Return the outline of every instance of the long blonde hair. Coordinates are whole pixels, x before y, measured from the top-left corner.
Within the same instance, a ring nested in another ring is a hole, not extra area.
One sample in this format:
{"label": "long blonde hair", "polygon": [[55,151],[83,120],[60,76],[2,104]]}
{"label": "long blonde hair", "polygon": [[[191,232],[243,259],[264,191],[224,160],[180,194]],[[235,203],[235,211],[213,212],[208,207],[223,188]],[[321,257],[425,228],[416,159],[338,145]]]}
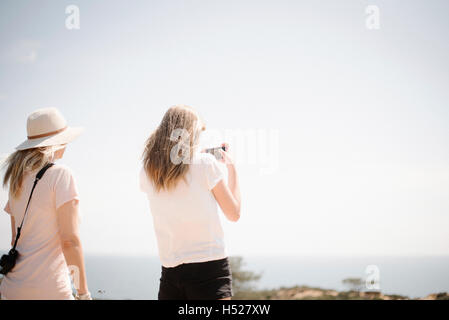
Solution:
{"label": "long blonde hair", "polygon": [[8,156],[3,165],[6,169],[3,181],[3,186],[6,187],[9,185],[9,193],[10,197],[15,198],[19,197],[21,192],[23,179],[27,171],[32,171],[40,168],[49,162],[53,161],[55,151],[59,148],[55,146],[49,146],[47,147],[41,147],[24,150],[18,150]]}
{"label": "long blonde hair", "polygon": [[145,172],[155,187],[156,191],[165,190],[169,190],[175,186],[181,178],[185,181],[185,176],[188,171],[194,153],[196,149],[201,131],[205,130],[205,125],[193,108],[185,105],[176,105],[169,108],[158,127],[150,136],[147,140],[143,154],[143,164]]}

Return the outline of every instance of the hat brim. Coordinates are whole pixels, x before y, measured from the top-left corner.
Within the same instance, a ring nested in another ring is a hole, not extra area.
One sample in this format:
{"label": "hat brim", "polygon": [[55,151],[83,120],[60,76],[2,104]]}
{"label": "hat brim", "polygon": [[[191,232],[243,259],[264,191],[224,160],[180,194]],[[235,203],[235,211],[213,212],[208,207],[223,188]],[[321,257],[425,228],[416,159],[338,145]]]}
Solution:
{"label": "hat brim", "polygon": [[83,133],[84,128],[80,127],[68,127],[67,129],[60,133],[51,136],[35,139],[28,139],[15,148],[18,150],[25,150],[34,148],[51,146],[60,145],[66,144],[71,142],[77,138],[77,137]]}

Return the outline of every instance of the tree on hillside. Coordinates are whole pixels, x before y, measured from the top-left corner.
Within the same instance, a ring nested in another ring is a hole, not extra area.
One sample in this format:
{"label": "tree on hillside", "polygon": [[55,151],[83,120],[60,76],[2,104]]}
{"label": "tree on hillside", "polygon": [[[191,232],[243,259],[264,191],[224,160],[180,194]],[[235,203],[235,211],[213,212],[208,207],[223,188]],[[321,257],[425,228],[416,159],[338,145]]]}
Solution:
{"label": "tree on hillside", "polygon": [[233,289],[234,297],[237,298],[254,290],[253,283],[261,278],[261,274],[257,274],[251,271],[246,271],[242,269],[245,264],[242,257],[238,256],[230,257],[230,262],[232,274],[233,282]]}
{"label": "tree on hillside", "polygon": [[347,278],[342,281],[343,284],[348,287],[350,291],[354,291],[358,292],[362,291],[363,286],[363,282],[361,278]]}

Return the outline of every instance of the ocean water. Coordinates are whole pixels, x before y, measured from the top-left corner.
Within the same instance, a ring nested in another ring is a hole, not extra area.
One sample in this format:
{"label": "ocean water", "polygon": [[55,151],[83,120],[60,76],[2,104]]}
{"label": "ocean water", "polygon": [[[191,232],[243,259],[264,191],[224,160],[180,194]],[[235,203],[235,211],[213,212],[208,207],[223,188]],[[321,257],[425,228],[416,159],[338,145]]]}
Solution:
{"label": "ocean water", "polygon": [[[360,278],[365,279],[367,275],[365,272],[368,265],[376,265],[379,271],[380,289],[383,293],[405,295],[411,297],[422,297],[431,293],[444,292],[449,292],[449,256],[435,257],[249,257],[244,257],[245,265],[242,269],[262,274],[261,280],[254,284],[256,288],[264,289],[304,285],[329,289],[345,290],[342,280],[348,278]],[[90,290],[94,297],[105,299],[157,299],[157,295],[160,276],[161,266],[158,258],[152,256],[130,257],[106,256],[86,256],[87,273]]]}

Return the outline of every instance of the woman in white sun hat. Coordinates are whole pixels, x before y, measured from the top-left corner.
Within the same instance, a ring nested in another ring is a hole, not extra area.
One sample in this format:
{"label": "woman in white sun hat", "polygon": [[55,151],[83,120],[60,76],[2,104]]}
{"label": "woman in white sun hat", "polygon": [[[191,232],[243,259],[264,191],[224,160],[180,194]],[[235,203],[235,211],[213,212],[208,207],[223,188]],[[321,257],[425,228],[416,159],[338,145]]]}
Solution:
{"label": "woman in white sun hat", "polygon": [[[30,114],[27,121],[27,140],[18,146],[15,152],[8,157],[4,165],[6,169],[3,184],[9,188],[9,199],[4,210],[10,215],[12,234],[11,245],[18,251],[18,257],[14,266],[3,278],[0,287],[1,299],[39,300],[46,299],[56,300],[73,299],[69,270],[72,276],[78,299],[90,299],[86,277],[83,254],[78,227],[78,194],[74,178],[69,168],[61,165],[46,166],[63,157],[66,145],[81,134],[82,128],[68,127],[64,118],[56,108],[44,108]],[[44,167],[48,168],[40,180],[36,180],[36,175],[42,172]]]}

